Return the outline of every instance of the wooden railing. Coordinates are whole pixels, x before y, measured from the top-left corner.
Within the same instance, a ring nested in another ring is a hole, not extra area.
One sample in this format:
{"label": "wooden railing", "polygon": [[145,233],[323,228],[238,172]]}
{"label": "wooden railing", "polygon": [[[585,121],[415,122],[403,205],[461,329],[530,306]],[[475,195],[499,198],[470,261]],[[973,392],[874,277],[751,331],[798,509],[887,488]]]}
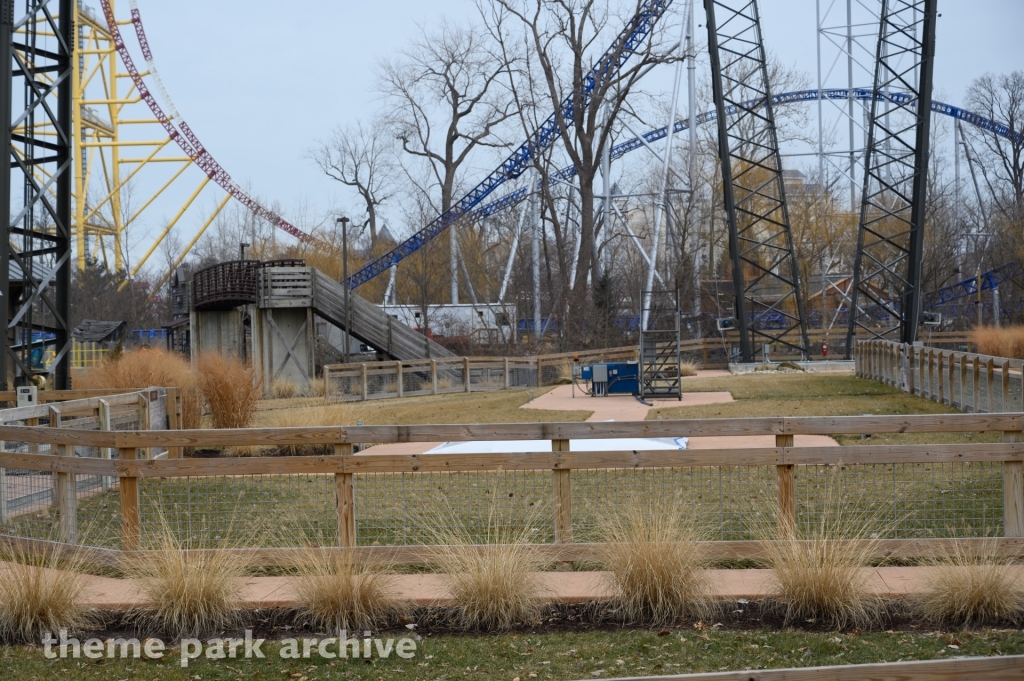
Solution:
{"label": "wooden railing", "polygon": [[1017,359],[907,345],[883,340],[859,341],[855,355],[855,371],[858,376],[875,380],[942,404],[946,404],[965,412],[983,413],[1024,411],[1024,384],[1022,380],[1024,361]]}
{"label": "wooden railing", "polygon": [[[932,466],[951,463],[994,462],[1002,463],[1003,551],[1019,551],[1024,530],[1024,414],[943,415],[835,417],[799,417],[623,422],[454,425],[397,425],[262,429],[96,432],[43,427],[0,426],[0,440],[47,444],[55,451],[74,445],[118,449],[118,459],[109,460],[52,455],[0,452],[0,467],[69,475],[113,476],[119,480],[121,545],[124,550],[140,549],[139,480],[236,476],[334,476],[338,546],[356,550],[362,559],[429,563],[436,549],[429,546],[390,546],[356,547],[356,509],[361,500],[354,495],[354,476],[385,473],[410,475],[467,472],[549,472],[554,543],[541,546],[552,560],[596,560],[599,545],[573,543],[573,472],[578,471],[740,466],[774,467],[780,532],[795,525],[797,508],[796,467],[841,463],[846,466],[913,464]],[[570,451],[569,440],[775,435],[775,447],[632,451]],[[1002,443],[917,445],[795,446],[794,436],[877,433],[1002,432]],[[552,452],[437,454],[352,454],[352,444],[498,440],[550,440]],[[141,460],[137,452],[150,448],[266,446],[314,445],[333,448],[334,455],[284,457]],[[948,546],[948,539],[888,539],[879,543],[880,556],[915,556]],[[749,541],[710,541],[709,554],[716,559],[740,559],[761,556],[760,543]],[[256,549],[253,559],[266,564],[288,559],[286,550]],[[118,551],[99,550],[96,559],[117,562]],[[60,512],[74,515],[75,505],[66,503]]]}

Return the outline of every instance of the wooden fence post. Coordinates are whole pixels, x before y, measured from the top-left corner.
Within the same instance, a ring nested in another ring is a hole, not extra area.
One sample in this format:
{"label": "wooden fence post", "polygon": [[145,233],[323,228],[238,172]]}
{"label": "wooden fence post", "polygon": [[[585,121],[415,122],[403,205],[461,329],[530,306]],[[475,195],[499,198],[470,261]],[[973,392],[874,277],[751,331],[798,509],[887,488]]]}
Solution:
{"label": "wooden fence post", "polygon": [[[797,505],[795,482],[795,472],[793,464],[777,465],[778,501],[778,528],[780,537],[792,536],[796,529]],[[794,447],[794,434],[776,434],[776,448]]]}
{"label": "wooden fence post", "polygon": [[361,391],[362,401],[368,400],[368,388],[367,367],[365,362],[361,364]]}
{"label": "wooden fence post", "polygon": [[940,405],[944,403],[944,354],[941,350],[937,352],[936,361],[936,370],[938,382],[937,389],[937,401]]}
{"label": "wooden fence post", "polygon": [[[171,387],[167,388],[166,399],[167,406],[168,426],[170,430],[181,430],[180,388]],[[183,447],[167,447],[167,457],[170,459],[179,459],[183,458]]]}
{"label": "wooden fence post", "polygon": [[[8,519],[8,495],[6,475],[6,469],[0,466],[0,524],[6,523]],[[0,451],[4,451],[6,444],[5,442],[0,442]]]}
{"label": "wooden fence post", "polygon": [[948,381],[949,385],[948,400],[949,406],[954,407],[955,397],[955,354],[951,351],[949,355]]}
{"label": "wooden fence post", "polygon": [[[1004,537],[1024,537],[1024,462],[1018,460],[1003,462]],[[1003,442],[1021,442],[1022,431],[1008,431],[1003,433]]]}
{"label": "wooden fence post", "polygon": [[960,410],[967,414],[967,408],[966,399],[967,393],[966,389],[967,371],[967,354],[961,354],[960,359]]}
{"label": "wooden fence post", "polygon": [[433,396],[438,394],[437,360],[431,360],[430,364],[431,368],[432,390]]}
{"label": "wooden fence post", "polygon": [[[356,533],[354,503],[354,494],[353,473],[336,473],[335,480],[338,546],[344,548],[356,546]],[[351,443],[335,444],[335,455],[341,457],[351,456],[353,447]]]}
{"label": "wooden fence post", "polygon": [[404,396],[403,373],[402,361],[396,361],[395,364],[396,376],[397,392],[397,396],[400,398]]}
{"label": "wooden fence post", "polygon": [[1009,375],[1010,365],[1009,360],[1004,360],[1001,367],[1002,399],[1001,411],[1005,413],[1012,411],[1010,404],[1010,391],[1009,393],[1010,383]]}
{"label": "wooden fence post", "polygon": [[[138,477],[122,476],[119,480],[121,511],[122,550],[129,551],[138,550],[140,545],[140,515]],[[137,452],[136,448],[119,448],[119,461],[136,460]]]}
{"label": "wooden fence post", "polygon": [[465,392],[467,393],[471,392],[471,380],[470,361],[468,357],[463,357],[463,364],[465,383]]}
{"label": "wooden fence post", "polygon": [[[553,481],[554,514],[555,543],[572,543],[571,488],[570,469],[555,469],[552,471]],[[570,448],[570,441],[565,439],[552,440],[552,452],[568,452]]]}
{"label": "wooden fence post", "polygon": [[[107,432],[111,431],[111,423],[110,404],[105,400],[100,398],[97,413],[99,421],[99,427],[100,431]],[[101,487],[102,491],[108,491],[112,484],[112,476],[101,476]],[[101,453],[101,457],[106,460],[112,459],[112,448],[102,448]],[[182,450],[178,448],[179,453]]]}
{"label": "wooden fence post", "polygon": [[915,353],[913,345],[908,344],[906,347],[906,355],[907,381],[905,389],[909,394],[913,395],[915,392],[915,376],[914,367]]}
{"label": "wooden fence post", "polygon": [[537,374],[536,387],[543,387],[543,373],[542,375],[543,368],[541,356],[537,354],[536,359],[536,368]]}
{"label": "wooden fence post", "polygon": [[934,371],[935,355],[935,351],[930,349],[928,351],[927,381],[928,393],[927,397],[934,402],[935,396]]}
{"label": "wooden fence post", "polygon": [[504,389],[507,390],[510,388],[510,372],[509,359],[507,356],[503,358],[504,384]]}
{"label": "wooden fence post", "polygon": [[990,357],[986,363],[986,377],[987,399],[987,412],[991,414],[994,410],[994,360]]}
{"label": "wooden fence post", "polygon": [[[138,408],[139,430],[150,430],[150,414],[149,403],[146,396],[142,393],[139,393],[138,400]],[[140,450],[144,459],[152,459],[152,450],[149,448],[144,448]]]}
{"label": "wooden fence post", "polygon": [[976,354],[973,359],[973,383],[974,401],[972,407],[972,411],[979,414],[980,396],[980,359]]}
{"label": "wooden fence post", "polygon": [[925,385],[927,380],[925,367],[927,352],[922,345],[919,354],[919,365],[918,369],[919,373],[919,382],[920,384],[918,394],[923,398],[926,396],[925,391]]}

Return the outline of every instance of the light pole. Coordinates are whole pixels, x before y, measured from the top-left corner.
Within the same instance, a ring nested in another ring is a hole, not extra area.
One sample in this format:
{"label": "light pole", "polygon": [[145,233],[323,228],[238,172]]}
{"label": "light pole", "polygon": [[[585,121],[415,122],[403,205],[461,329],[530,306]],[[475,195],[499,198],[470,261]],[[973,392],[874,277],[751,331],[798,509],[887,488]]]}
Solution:
{"label": "light pole", "polygon": [[244,252],[246,248],[251,246],[251,244],[243,242],[240,242],[240,261],[244,261],[245,257],[244,256]]}
{"label": "light pole", "polygon": [[351,318],[350,311],[350,306],[347,259],[348,259],[347,248],[347,225],[350,219],[346,217],[339,217],[335,222],[341,224],[342,228],[343,250],[343,274],[342,281],[344,294],[345,314],[345,336],[344,359],[345,363],[349,363],[351,342],[350,323]]}

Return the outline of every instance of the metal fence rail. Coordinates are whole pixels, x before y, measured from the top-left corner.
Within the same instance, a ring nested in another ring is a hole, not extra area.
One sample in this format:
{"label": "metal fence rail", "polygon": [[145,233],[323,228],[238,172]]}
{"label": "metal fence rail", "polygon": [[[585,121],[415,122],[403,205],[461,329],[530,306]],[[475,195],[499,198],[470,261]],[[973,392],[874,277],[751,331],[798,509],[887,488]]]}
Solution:
{"label": "metal fence rail", "polygon": [[[179,431],[74,431],[63,428],[0,425],[0,438],[54,454],[0,451],[0,464],[35,481],[37,491],[53,486],[53,474],[66,485],[89,476],[117,479],[107,490],[80,496],[58,493],[7,519],[0,532],[9,539],[52,539],[55,527],[63,538],[100,551],[104,561],[119,561],[116,551],[155,548],[170,530],[196,548],[219,548],[228,545],[255,550],[254,562],[288,561],[287,547],[347,547],[369,560],[430,563],[431,548],[444,538],[437,530],[451,520],[470,541],[488,543],[495,517],[514,532],[523,532],[554,560],[591,560],[598,556],[605,519],[623,504],[676,498],[708,530],[712,557],[735,559],[757,557],[763,533],[815,528],[838,492],[845,516],[870,524],[872,534],[883,539],[880,557],[922,555],[951,538],[1000,537],[1006,551],[1020,551],[1024,529],[1024,414],[772,418],[631,422],[397,426]],[[569,444],[596,438],[635,437],[701,437],[726,435],[775,435],[776,447],[714,450],[569,451]],[[795,434],[932,433],[1001,432],[1004,442],[972,444],[796,447]],[[352,453],[354,443],[431,441],[550,440],[551,452],[399,455]],[[142,460],[141,451],[159,447],[333,445],[334,456]],[[67,456],[69,446],[119,450],[116,458]]]}

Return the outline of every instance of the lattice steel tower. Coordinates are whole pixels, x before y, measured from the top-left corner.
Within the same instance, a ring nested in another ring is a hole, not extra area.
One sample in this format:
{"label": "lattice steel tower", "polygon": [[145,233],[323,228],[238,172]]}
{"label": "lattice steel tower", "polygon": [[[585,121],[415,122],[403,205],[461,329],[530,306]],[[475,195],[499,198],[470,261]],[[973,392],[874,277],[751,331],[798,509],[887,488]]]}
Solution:
{"label": "lattice steel tower", "polygon": [[0,77],[0,126],[10,162],[0,165],[0,205],[9,209],[8,236],[0,245],[0,292],[4,296],[5,330],[0,351],[0,382],[8,390],[12,383],[24,384],[37,376],[52,375],[55,389],[69,388],[68,353],[70,346],[68,315],[70,273],[72,76],[74,44],[74,0],[24,0],[0,0],[0,62],[4,71]]}
{"label": "lattice steel tower", "polygon": [[885,338],[906,343],[915,342],[921,305],[921,262],[923,250],[935,42],[936,0],[883,0],[866,153],[865,171],[847,341],[848,355],[858,328],[867,331],[870,338]]}
{"label": "lattice steel tower", "polygon": [[727,215],[735,297],[736,324],[739,331],[741,360],[752,363],[764,343],[780,343],[806,354],[809,346],[787,205],[757,0],[705,0],[714,97],[716,108],[723,182],[724,207]]}

